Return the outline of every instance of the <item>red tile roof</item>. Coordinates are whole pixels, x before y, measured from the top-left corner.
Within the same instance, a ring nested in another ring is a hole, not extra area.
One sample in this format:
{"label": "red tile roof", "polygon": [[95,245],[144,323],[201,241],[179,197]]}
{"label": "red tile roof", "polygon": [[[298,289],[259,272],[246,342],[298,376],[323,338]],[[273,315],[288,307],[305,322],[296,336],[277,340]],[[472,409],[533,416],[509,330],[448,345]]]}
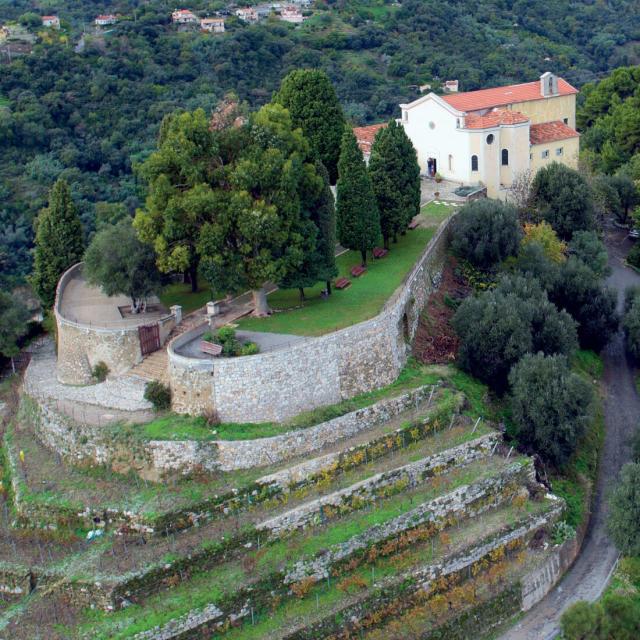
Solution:
{"label": "red tile roof", "polygon": [[376,134],[380,129],[386,127],[388,123],[382,123],[366,126],[353,128],[353,132],[360,148],[364,154],[369,154]]}
{"label": "red tile roof", "polygon": [[[463,111],[473,111],[515,103],[541,99],[543,98],[540,92],[540,81],[479,90],[475,91],[444,95],[442,99],[456,109]],[[558,77],[558,95],[569,95],[579,93],[576,89],[563,79]]]}
{"label": "red tile roof", "polygon": [[576,137],[580,135],[576,130],[561,121],[554,121],[540,124],[532,124],[530,127],[530,144],[535,145]]}
{"label": "red tile roof", "polygon": [[466,129],[481,129],[499,126],[500,125],[511,125],[528,122],[529,118],[521,113],[516,111],[512,111],[504,109],[495,109],[481,116],[473,114],[466,115],[464,121]]}

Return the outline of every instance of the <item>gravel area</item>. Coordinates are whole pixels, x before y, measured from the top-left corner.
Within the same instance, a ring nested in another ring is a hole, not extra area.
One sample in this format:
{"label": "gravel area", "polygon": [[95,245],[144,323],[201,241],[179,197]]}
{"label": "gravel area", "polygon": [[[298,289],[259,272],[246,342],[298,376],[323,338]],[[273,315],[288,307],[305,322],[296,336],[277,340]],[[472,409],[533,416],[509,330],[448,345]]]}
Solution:
{"label": "gravel area", "polygon": [[143,398],[146,381],[131,375],[111,378],[102,383],[84,386],[74,386],[61,384],[57,379],[56,370],[57,365],[53,341],[48,340],[33,351],[32,358],[25,374],[24,382],[25,390],[32,395],[57,403],[60,410],[73,417],[86,416],[87,421],[91,423],[115,421],[124,418],[142,421],[153,417],[151,404]]}

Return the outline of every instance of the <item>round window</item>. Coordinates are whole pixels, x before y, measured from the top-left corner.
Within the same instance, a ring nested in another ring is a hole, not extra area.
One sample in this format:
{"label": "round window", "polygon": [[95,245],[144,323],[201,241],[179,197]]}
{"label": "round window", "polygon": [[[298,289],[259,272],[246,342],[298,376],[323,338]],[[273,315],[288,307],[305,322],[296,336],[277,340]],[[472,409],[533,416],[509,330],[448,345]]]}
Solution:
{"label": "round window", "polygon": [[429,128],[433,130],[434,128],[435,130],[435,123],[432,121],[430,121],[428,127],[429,125]]}
{"label": "round window", "polygon": [[487,144],[490,145],[492,144],[494,140],[494,136],[493,134],[489,134],[486,139]]}

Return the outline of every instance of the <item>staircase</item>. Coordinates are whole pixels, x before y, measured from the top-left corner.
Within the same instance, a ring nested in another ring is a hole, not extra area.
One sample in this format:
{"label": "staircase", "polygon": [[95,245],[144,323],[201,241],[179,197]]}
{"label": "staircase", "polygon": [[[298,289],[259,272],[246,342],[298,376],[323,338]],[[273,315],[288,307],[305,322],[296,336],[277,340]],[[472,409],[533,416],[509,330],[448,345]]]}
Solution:
{"label": "staircase", "polygon": [[205,318],[201,308],[191,313],[183,318],[182,322],[173,329],[160,349],[144,357],[143,361],[135,366],[129,371],[128,375],[133,376],[147,380],[157,380],[165,384],[169,384],[168,367],[168,359],[167,348],[170,341],[187,331],[192,329],[201,324]]}

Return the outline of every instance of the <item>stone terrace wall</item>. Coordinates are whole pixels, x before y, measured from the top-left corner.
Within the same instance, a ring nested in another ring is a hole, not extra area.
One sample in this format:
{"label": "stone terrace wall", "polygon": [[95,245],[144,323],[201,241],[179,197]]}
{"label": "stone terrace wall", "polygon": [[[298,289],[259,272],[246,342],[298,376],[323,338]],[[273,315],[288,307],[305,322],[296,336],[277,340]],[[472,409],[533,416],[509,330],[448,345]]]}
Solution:
{"label": "stone terrace wall", "polygon": [[[54,309],[57,326],[57,350],[58,354],[57,373],[59,381],[66,384],[88,384],[92,382],[91,370],[99,361],[106,362],[111,374],[118,375],[126,372],[142,360],[138,330],[138,326],[118,328],[102,328],[78,323],[65,318],[61,311],[61,301],[67,284],[81,272],[83,263],[78,263],[64,273],[58,284]],[[175,325],[175,316],[168,316],[159,320],[161,339],[163,342]]]}
{"label": "stone terrace wall", "polygon": [[181,413],[197,414],[214,410],[223,422],[248,422],[283,421],[303,411],[340,401],[393,382],[405,364],[409,351],[409,344],[416,331],[419,315],[428,297],[439,282],[449,237],[450,217],[440,227],[429,243],[418,263],[379,314],[371,319],[341,330],[296,344],[281,350],[246,357],[212,360],[189,358],[176,354],[175,348],[191,340],[197,330],[179,336],[169,346],[169,370],[174,410]]}

